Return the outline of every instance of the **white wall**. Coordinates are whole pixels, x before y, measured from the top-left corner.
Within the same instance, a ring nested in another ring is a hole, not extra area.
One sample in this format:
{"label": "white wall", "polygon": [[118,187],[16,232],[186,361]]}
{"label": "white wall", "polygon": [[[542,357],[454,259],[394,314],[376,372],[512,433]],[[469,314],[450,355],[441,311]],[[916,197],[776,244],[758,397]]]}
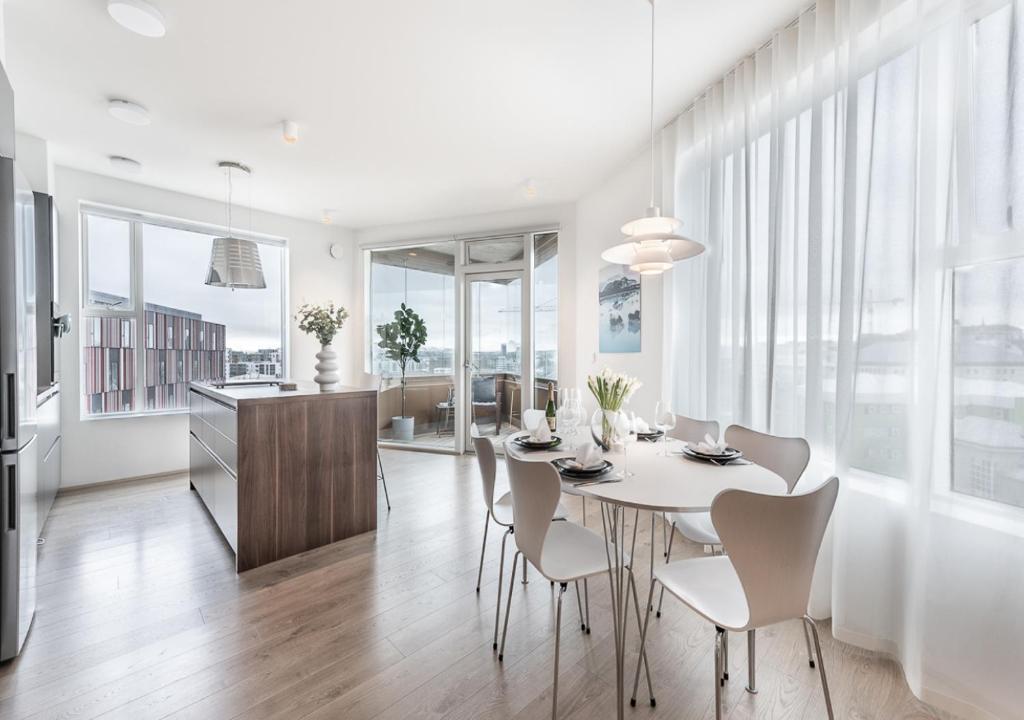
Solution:
{"label": "white wall", "polygon": [[32,135],[18,132],[15,138],[15,158],[19,167],[24,173],[33,191],[51,194],[54,186],[54,166],[47,141]]}
{"label": "white wall", "polygon": [[662,374],[662,280],[660,276],[644,277],[641,282],[641,353],[602,354],[598,353],[598,271],[604,264],[599,255],[603,250],[622,241],[621,227],[625,222],[642,216],[649,203],[649,155],[642,153],[577,202],[576,214],[577,238],[576,283],[577,305],[580,311],[576,319],[577,333],[576,349],[577,365],[576,374],[582,384],[587,376],[607,367],[639,378],[643,384],[630,403],[629,409],[651,421],[659,397]]}
{"label": "white wall", "polygon": [[[60,275],[60,303],[74,317],[72,335],[61,344],[63,438],[63,487],[183,470],[188,466],[188,420],[185,414],[108,419],[80,420],[80,260],[79,205],[83,200],[210,224],[223,223],[223,203],[70,169],[58,166],[55,179],[55,197],[59,215]],[[287,238],[289,250],[289,316],[304,302],[325,302],[329,299],[353,309],[357,295],[354,283],[358,276],[351,230],[255,211],[253,213],[253,230]],[[289,367],[292,378],[312,379],[315,352],[319,349],[315,340],[298,332],[291,321]],[[343,382],[352,382],[354,370],[351,354],[341,353]],[[343,346],[357,336],[354,323],[343,329],[336,344]],[[333,260],[327,250],[334,241],[347,247],[343,260]]]}

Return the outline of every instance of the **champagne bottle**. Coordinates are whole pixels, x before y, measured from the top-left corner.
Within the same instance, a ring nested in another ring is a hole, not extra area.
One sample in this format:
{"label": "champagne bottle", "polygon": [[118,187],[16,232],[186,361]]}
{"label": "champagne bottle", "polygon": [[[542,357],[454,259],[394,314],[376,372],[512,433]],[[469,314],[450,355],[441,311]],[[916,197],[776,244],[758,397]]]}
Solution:
{"label": "champagne bottle", "polygon": [[554,390],[553,383],[549,383],[548,388],[548,398],[545,412],[546,420],[549,428],[553,433],[556,429],[556,414],[554,398]]}

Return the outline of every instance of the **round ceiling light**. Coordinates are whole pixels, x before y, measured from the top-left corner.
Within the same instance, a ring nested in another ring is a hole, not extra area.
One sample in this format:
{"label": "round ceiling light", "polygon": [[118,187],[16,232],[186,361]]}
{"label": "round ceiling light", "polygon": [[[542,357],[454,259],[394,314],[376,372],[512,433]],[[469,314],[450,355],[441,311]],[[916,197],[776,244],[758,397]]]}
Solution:
{"label": "round ceiling light", "polygon": [[145,37],[162,37],[167,33],[163,17],[158,9],[144,0],[108,0],[107,5],[108,12],[113,19],[125,28]]}
{"label": "round ceiling light", "polygon": [[122,156],[114,155],[109,157],[109,161],[112,168],[130,174],[137,174],[141,172],[142,164],[133,159]]}
{"label": "round ceiling light", "polygon": [[108,103],[108,111],[111,116],[123,122],[134,125],[141,126],[150,125],[150,119],[148,110],[144,107],[136,103],[122,99],[111,99]]}

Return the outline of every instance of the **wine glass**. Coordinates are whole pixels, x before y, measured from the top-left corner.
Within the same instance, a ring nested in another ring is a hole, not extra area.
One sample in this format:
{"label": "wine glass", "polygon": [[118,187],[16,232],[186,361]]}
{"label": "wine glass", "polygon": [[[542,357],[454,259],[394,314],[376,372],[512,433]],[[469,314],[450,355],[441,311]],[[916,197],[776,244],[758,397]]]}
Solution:
{"label": "wine glass", "polygon": [[676,415],[671,407],[670,403],[666,401],[659,401],[656,406],[655,415],[655,425],[656,429],[662,432],[662,455],[667,457],[667,442],[668,432],[676,427]]}
{"label": "wine glass", "polygon": [[613,421],[614,433],[617,442],[621,443],[623,451],[623,462],[622,479],[627,479],[633,474],[628,471],[628,463],[629,447],[637,441],[637,437],[633,432],[633,421],[630,415],[623,411],[618,411]]}

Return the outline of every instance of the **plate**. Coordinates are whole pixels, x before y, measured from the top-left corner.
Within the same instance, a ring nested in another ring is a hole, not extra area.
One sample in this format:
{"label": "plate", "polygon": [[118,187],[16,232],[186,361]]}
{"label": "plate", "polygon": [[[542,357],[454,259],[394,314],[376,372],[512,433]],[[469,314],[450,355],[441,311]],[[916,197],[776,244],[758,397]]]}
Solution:
{"label": "plate", "polygon": [[645,433],[636,433],[638,440],[652,442],[660,439],[664,436],[664,432],[659,430],[649,432]]}
{"label": "plate", "polygon": [[583,480],[596,478],[610,471],[614,466],[610,461],[602,460],[602,465],[596,468],[585,470],[575,468],[570,463],[574,463],[574,459],[570,458],[557,458],[551,462],[565,479],[576,479]]}
{"label": "plate", "polygon": [[529,450],[545,450],[554,448],[560,445],[562,441],[559,436],[553,435],[550,441],[540,443],[531,441],[529,436],[517,436],[511,441],[522,448]]}
{"label": "plate", "polygon": [[715,462],[728,462],[742,457],[742,453],[734,448],[727,448],[722,454],[717,454],[703,453],[685,445],[682,449],[682,453],[688,457],[704,461]]}

